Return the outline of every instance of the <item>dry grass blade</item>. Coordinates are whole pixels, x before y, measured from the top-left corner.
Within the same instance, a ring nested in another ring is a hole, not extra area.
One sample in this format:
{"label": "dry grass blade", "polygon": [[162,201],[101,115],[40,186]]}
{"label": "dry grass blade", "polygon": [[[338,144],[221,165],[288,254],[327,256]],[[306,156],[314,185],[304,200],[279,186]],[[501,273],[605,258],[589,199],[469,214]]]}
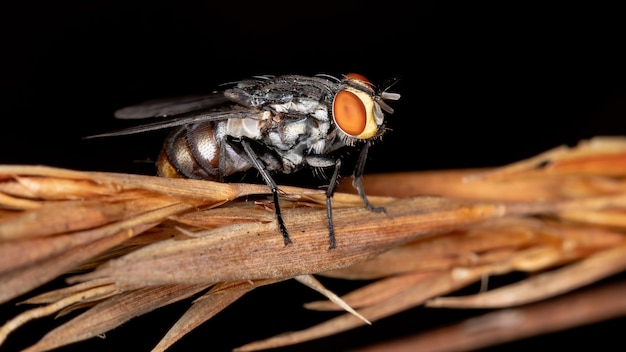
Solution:
{"label": "dry grass blade", "polygon": [[[587,141],[582,141],[574,148],[562,146],[528,159],[496,169],[455,170],[369,175],[363,180],[368,193],[384,196],[401,197],[429,194],[435,194],[456,199],[507,202],[523,202],[556,201],[602,194],[623,194],[626,190],[626,182],[623,178],[626,164],[626,139],[619,137],[596,137]],[[348,180],[343,180],[338,189],[343,192],[354,192]]]}
{"label": "dry grass blade", "polygon": [[434,351],[438,352],[468,350],[474,350],[516,340],[602,321],[626,315],[626,302],[623,298],[626,287],[626,283],[622,282],[582,291],[550,300],[516,308],[498,310],[478,317],[465,320],[453,325],[440,328],[400,339],[351,350],[360,352],[389,351],[395,352],[408,351]]}
{"label": "dry grass blade", "polygon": [[[27,351],[50,349],[101,334],[134,317],[208,289],[175,324],[154,350],[160,352],[254,288],[295,277],[324,294],[350,312],[309,328],[241,346],[244,351],[289,345],[363,326],[363,319],[372,322],[415,306],[502,307],[536,301],[564,293],[626,269],[626,140],[597,138],[573,148],[559,148],[502,168],[486,170],[453,170],[368,176],[364,182],[372,203],[385,206],[387,213],[373,213],[364,208],[359,196],[338,192],[333,199],[333,215],[338,247],[329,251],[324,192],[281,186],[282,213],[294,243],[285,246],[277,228],[272,203],[262,198],[246,202],[241,197],[268,194],[266,185],[231,184],[122,174],[83,172],[35,166],[0,166],[0,302],[8,301],[62,275],[74,274],[68,280],[71,286],[31,298],[24,303],[44,305],[21,313],[0,328],[2,338],[30,319],[53,313],[66,314],[85,307],[89,309],[46,335]],[[470,284],[512,272],[527,272],[530,276],[515,283],[471,296],[442,297]],[[318,283],[312,273],[342,279],[377,280],[339,298]],[[313,302],[306,307],[322,310],[337,309],[328,302]]]}
{"label": "dry grass blade", "polygon": [[[21,302],[20,304],[47,304],[56,302],[61,300],[66,297],[86,291],[97,287],[104,286],[112,284],[111,282],[105,279],[100,280],[94,280],[86,282],[76,285],[70,286],[55,290],[46,292]],[[87,301],[86,297],[83,301]]]}
{"label": "dry grass blade", "polygon": [[[416,273],[412,273],[385,278],[355,290],[342,297],[343,300],[350,306],[357,309],[373,305],[390,299],[401,292],[424,281],[430,280],[434,276],[440,275],[442,272],[420,272]],[[306,308],[314,310],[339,310],[338,306],[328,301],[316,301],[305,304]]]}
{"label": "dry grass blade", "polygon": [[327,289],[317,280],[311,275],[302,275],[294,277],[294,279],[300,282],[325,296],[333,303],[342,309],[363,321],[366,325],[371,325],[371,322],[369,321],[357,312],[348,304],[346,302],[331,291]]}
{"label": "dry grass blade", "polygon": [[186,298],[208,287],[208,285],[173,285],[162,287],[149,287],[119,294],[97,305],[63,325],[49,332],[38,342],[23,352],[45,351],[102,334],[118,326],[132,318],[160,307]]}
{"label": "dry grass blade", "polygon": [[97,241],[81,246],[72,247],[68,250],[60,254],[41,260],[34,261],[25,266],[19,268],[2,274],[0,278],[2,282],[2,290],[0,290],[0,302],[4,302],[48,282],[57,277],[71,270],[80,263],[106,250],[122,243],[127,239],[136,233],[148,228],[148,226],[128,229]]}
{"label": "dry grass blade", "polygon": [[499,308],[524,304],[572,290],[599,280],[626,269],[626,247],[623,243],[621,246],[603,251],[581,261],[562,268],[535,276],[521,282],[473,296],[455,297],[442,297],[433,299],[425,304],[430,307],[481,308]]}
{"label": "dry grass blade", "polygon": [[[105,298],[116,293],[117,291],[113,284],[101,285],[103,284],[99,284],[88,289],[83,289],[78,292],[72,294],[66,295],[58,300],[48,305],[27,311],[19,315],[12,319],[0,328],[0,344],[5,340],[9,333],[31,320],[32,320],[53,314],[68,306],[81,302]],[[64,345],[67,343],[62,343],[56,346]],[[45,350],[49,348],[44,348]]]}
{"label": "dry grass blade", "polygon": [[[363,208],[341,208],[334,212],[335,230],[342,235],[337,240],[337,248],[329,251],[325,210],[311,207],[287,209],[283,212],[287,227],[292,230],[294,243],[284,247],[281,236],[276,236],[276,226],[274,222],[264,223],[253,222],[221,227],[208,232],[203,236],[183,241],[172,240],[164,241],[145,247],[118,259],[111,260],[93,272],[74,278],[72,282],[104,277],[110,278],[125,288],[148,285],[232,281],[292,277],[299,275],[322,272],[348,266],[411,240],[467,224],[505,215],[505,208],[497,205],[474,205],[452,202],[439,198],[413,198],[400,200],[387,204],[387,214],[373,214]],[[171,272],[173,267],[178,268],[176,273]],[[231,265],[236,262],[242,265]]]}
{"label": "dry grass blade", "polygon": [[195,300],[192,305],[171,328],[153,349],[152,352],[164,351],[181,338],[204,322],[208,320],[245,294],[255,288],[260,286],[274,283],[281,280],[261,280],[255,282],[247,281],[232,283],[225,283],[216,285],[208,292],[201,297]]}
{"label": "dry grass blade", "polygon": [[[428,299],[444,294],[465,286],[475,281],[480,277],[454,278],[449,272],[443,273],[434,273],[392,296],[385,300],[358,310],[359,314],[372,322],[421,304]],[[286,333],[267,339],[250,343],[236,348],[235,351],[253,351],[291,345],[327,336],[358,327],[363,325],[362,321],[351,314],[345,314],[304,330]]]}
{"label": "dry grass blade", "polygon": [[[121,174],[87,173],[36,166],[0,166],[0,193],[12,199],[29,201],[23,212],[16,208],[16,201],[9,204],[10,212],[0,224],[0,279],[4,283],[0,295],[0,302],[4,302],[51,280],[60,275],[164,221],[170,216],[200,207],[209,208],[246,194],[266,192],[265,188],[257,185],[233,185],[187,180],[170,180],[154,177]],[[33,202],[39,205],[33,207]]]}
{"label": "dry grass blade", "polygon": [[[443,271],[466,267],[476,267],[506,260],[510,261],[520,249],[541,245],[548,246],[555,249],[563,256],[579,255],[584,256],[589,253],[577,253],[576,249],[583,248],[587,250],[607,248],[623,243],[624,237],[622,233],[588,226],[570,225],[529,218],[509,217],[485,222],[436,237],[417,240],[403,246],[392,249],[369,260],[355,264],[349,267],[322,273],[325,276],[348,279],[373,279],[406,273],[420,272]],[[515,264],[517,270],[530,270],[531,258],[527,257],[525,261],[518,260]],[[534,266],[538,265],[536,259]]]}

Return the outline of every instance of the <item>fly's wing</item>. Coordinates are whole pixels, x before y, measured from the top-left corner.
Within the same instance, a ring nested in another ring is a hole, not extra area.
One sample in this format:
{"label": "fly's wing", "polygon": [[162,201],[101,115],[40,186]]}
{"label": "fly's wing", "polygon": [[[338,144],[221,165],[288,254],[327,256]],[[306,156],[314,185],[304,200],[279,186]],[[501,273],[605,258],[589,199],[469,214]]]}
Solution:
{"label": "fly's wing", "polygon": [[121,130],[88,136],[84,139],[129,135],[170,128],[184,125],[210,121],[217,121],[232,118],[243,118],[257,116],[257,112],[248,108],[236,105],[224,96],[223,92],[200,96],[153,100],[121,109],[115,112],[115,117],[121,119],[138,119],[156,117],[160,118],[155,121]]}
{"label": "fly's wing", "polygon": [[152,117],[164,117],[174,115],[178,115],[193,111],[202,110],[215,107],[229,102],[228,98],[225,97],[223,92],[217,92],[206,95],[197,95],[181,97],[151,100],[135,105],[123,108],[115,112],[115,117],[119,119],[140,119]]}
{"label": "fly's wing", "polygon": [[150,123],[132,127],[125,129],[88,136],[84,139],[129,135],[170,128],[185,125],[211,121],[218,121],[233,118],[257,117],[258,113],[245,108],[236,107],[227,110],[223,110],[203,112],[194,112],[186,114],[173,116],[169,118],[160,120]]}

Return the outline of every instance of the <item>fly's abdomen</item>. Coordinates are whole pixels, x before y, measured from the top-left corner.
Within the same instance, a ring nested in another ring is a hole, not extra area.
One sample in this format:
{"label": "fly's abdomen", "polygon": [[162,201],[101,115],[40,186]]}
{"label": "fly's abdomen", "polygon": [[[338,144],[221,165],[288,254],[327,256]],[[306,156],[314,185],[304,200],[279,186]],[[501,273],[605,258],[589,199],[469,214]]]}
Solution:
{"label": "fly's abdomen", "polygon": [[157,161],[157,171],[160,176],[171,177],[180,177],[197,179],[216,180],[221,180],[220,169],[220,145],[217,140],[214,131],[214,123],[209,122],[191,125],[187,125],[177,129],[170,134],[166,140]]}
{"label": "fly's abdomen", "polygon": [[238,143],[230,141],[225,134],[227,127],[227,120],[217,122],[206,122],[182,126],[169,135],[165,142],[156,164],[158,176],[167,177],[177,177],[208,180],[221,181],[227,176],[250,169],[252,165],[245,156]]}

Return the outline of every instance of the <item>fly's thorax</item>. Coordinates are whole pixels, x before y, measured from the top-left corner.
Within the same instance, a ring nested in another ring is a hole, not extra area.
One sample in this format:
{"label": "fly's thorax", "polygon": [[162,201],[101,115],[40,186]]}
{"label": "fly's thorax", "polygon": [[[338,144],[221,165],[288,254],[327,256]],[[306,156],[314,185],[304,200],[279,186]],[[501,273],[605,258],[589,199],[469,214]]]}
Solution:
{"label": "fly's thorax", "polygon": [[332,99],[332,93],[336,86],[337,82],[319,77],[312,77],[292,75],[278,77],[266,76],[254,79],[241,81],[229,89],[225,90],[224,95],[227,99],[240,105],[252,108],[263,108],[273,104],[276,112],[282,109],[278,105],[285,106],[283,112],[287,111],[307,113],[312,113],[318,104],[327,104],[326,99],[330,95]]}
{"label": "fly's thorax", "polygon": [[293,98],[286,102],[269,104],[268,108],[279,114],[284,114],[290,116],[294,115],[301,116],[306,116],[321,121],[328,121],[328,106],[322,101],[305,97],[291,97]]}

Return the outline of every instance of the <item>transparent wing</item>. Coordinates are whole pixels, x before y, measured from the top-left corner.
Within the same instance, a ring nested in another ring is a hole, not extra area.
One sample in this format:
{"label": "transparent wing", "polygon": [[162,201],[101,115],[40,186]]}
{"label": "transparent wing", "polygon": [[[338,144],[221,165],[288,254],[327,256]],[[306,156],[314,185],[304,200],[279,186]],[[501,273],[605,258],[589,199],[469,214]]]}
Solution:
{"label": "transparent wing", "polygon": [[174,115],[178,115],[197,110],[201,110],[215,107],[223,104],[229,102],[222,92],[218,92],[204,95],[196,95],[152,100],[120,109],[115,112],[114,116],[119,119],[139,119],[153,117],[164,117]]}
{"label": "transparent wing", "polygon": [[211,121],[216,121],[234,118],[258,117],[258,112],[251,109],[239,106],[234,106],[230,107],[225,107],[219,110],[205,111],[193,111],[188,113],[166,117],[153,122],[124,129],[85,137],[85,139],[105,137],[129,135],[170,128],[190,124]]}

